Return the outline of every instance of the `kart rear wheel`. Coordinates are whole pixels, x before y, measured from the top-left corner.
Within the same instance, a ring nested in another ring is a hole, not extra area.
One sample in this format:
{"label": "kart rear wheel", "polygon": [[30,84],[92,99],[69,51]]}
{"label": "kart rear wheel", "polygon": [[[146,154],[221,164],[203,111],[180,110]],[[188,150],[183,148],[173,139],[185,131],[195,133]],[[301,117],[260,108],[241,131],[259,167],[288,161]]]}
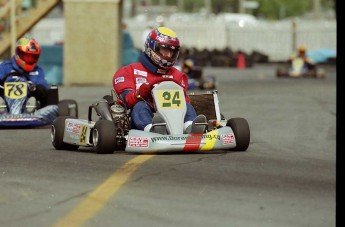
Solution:
{"label": "kart rear wheel", "polygon": [[64,99],[66,100],[61,100],[58,104],[58,116],[69,116],[73,117],[78,118],[78,105],[76,101],[72,99]]}
{"label": "kart rear wheel", "polygon": [[93,130],[92,135],[95,153],[100,154],[109,154],[114,153],[114,152],[116,148],[116,130],[115,126],[113,122],[108,120],[100,120],[95,123]]}
{"label": "kart rear wheel", "polygon": [[63,139],[65,128],[65,122],[66,118],[73,118],[75,117],[60,116],[62,117],[57,117],[53,122],[51,126],[51,139],[52,143],[56,150],[76,150],[80,147],[78,145],[74,145],[65,143],[64,144]]}
{"label": "kart rear wheel", "polygon": [[226,125],[232,128],[233,131],[235,136],[236,142],[236,147],[231,149],[231,150],[238,151],[246,151],[249,145],[250,141],[250,130],[249,125],[246,119],[242,118],[232,118],[228,120]]}

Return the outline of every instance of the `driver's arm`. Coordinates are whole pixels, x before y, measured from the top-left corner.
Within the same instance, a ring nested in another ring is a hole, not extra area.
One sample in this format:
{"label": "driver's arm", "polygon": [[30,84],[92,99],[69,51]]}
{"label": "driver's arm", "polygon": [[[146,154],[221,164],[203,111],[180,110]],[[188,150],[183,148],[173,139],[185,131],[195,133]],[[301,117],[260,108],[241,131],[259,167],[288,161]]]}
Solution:
{"label": "driver's arm", "polygon": [[[0,64],[0,79],[2,83],[2,80],[5,75],[4,66],[3,68],[2,64]],[[1,82],[0,85],[2,84]]]}
{"label": "driver's arm", "polygon": [[188,76],[185,74],[184,73],[182,77],[181,80],[182,78],[180,85],[184,88],[184,92],[187,104],[188,103],[190,103],[190,99],[187,93],[188,85]]}
{"label": "driver's arm", "polygon": [[134,71],[130,69],[127,68],[129,67],[122,67],[114,74],[112,82],[115,92],[121,97],[125,104],[128,108],[132,108],[138,101],[138,100],[136,96],[136,85],[133,73],[130,73]]}

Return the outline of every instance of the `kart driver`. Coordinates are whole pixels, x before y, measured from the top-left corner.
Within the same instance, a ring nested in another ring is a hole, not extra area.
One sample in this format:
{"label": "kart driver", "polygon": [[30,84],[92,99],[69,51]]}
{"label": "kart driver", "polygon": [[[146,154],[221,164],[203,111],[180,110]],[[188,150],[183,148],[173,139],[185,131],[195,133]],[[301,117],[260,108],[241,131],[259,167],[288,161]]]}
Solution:
{"label": "kart driver", "polygon": [[210,75],[209,75],[204,78],[202,78],[199,80],[192,78],[193,69],[195,72],[194,62],[192,59],[188,58],[184,60],[183,60],[181,64],[181,71],[185,73],[188,77],[188,88],[189,90],[198,89],[215,89],[216,87],[216,79],[214,76]]}
{"label": "kart driver", "polygon": [[[18,72],[23,73],[28,75],[31,81],[29,81],[29,96],[33,96],[40,102],[43,107],[46,101],[48,94],[49,85],[45,78],[45,72],[41,67],[37,65],[41,51],[41,49],[37,41],[31,37],[27,36],[21,38],[17,41],[14,56],[10,60],[4,61],[0,64],[0,86],[3,86],[4,81],[3,80],[6,75],[12,72]],[[0,88],[0,96],[3,96],[3,92],[4,90]]]}
{"label": "kart driver", "polygon": [[294,60],[299,58],[303,60],[304,64],[304,66],[302,66],[306,69],[306,73],[309,74],[315,73],[315,65],[313,61],[313,60],[308,57],[307,57],[306,53],[307,51],[305,46],[303,45],[299,45],[297,49],[297,54],[292,55],[288,60],[288,62],[292,67]]}
{"label": "kart driver", "polygon": [[180,42],[174,31],[166,27],[156,27],[148,34],[144,45],[145,49],[140,56],[138,62],[122,67],[114,74],[112,83],[116,92],[122,99],[131,112],[132,127],[141,130],[166,134],[166,127],[158,124],[165,122],[161,116],[155,115],[151,104],[152,100],[151,89],[154,84],[164,81],[173,81],[183,87],[187,105],[187,110],[184,121],[184,133],[203,133],[206,126],[202,125],[197,125],[194,123],[206,123],[206,116],[197,114],[194,108],[190,103],[190,100],[186,92],[188,87],[188,79],[187,75],[173,67],[178,57],[180,48]]}

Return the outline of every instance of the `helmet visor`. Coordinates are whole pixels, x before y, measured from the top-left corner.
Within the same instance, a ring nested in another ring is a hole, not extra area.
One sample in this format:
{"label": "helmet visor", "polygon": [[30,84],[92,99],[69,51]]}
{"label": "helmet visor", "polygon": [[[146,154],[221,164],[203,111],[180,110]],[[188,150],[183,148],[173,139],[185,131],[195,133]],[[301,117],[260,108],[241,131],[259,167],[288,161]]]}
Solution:
{"label": "helmet visor", "polygon": [[35,54],[27,53],[21,51],[20,50],[18,54],[20,58],[21,59],[26,63],[30,65],[36,64],[37,63],[39,58],[39,54]]}
{"label": "helmet visor", "polygon": [[163,44],[156,42],[155,48],[155,52],[159,54],[161,56],[166,59],[171,59],[175,60],[178,56],[179,52],[179,47],[172,46]]}

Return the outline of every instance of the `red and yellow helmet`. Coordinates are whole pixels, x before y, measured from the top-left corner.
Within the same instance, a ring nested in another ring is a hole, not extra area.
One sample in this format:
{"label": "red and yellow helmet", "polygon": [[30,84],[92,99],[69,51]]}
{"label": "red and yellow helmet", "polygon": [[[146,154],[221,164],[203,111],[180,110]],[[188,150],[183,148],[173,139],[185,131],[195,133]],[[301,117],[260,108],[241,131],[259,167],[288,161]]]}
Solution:
{"label": "red and yellow helmet", "polygon": [[[148,35],[145,42],[145,53],[148,58],[159,68],[168,70],[174,65],[178,57],[180,48],[180,42],[175,32],[167,27],[159,27],[153,29]],[[162,49],[167,49],[172,51],[172,55],[168,57],[162,55],[160,51]]]}
{"label": "red and yellow helmet", "polygon": [[32,71],[36,65],[38,61],[41,52],[41,48],[40,47],[36,40],[30,37],[23,37],[17,41],[15,51],[15,60],[16,62],[19,66],[20,67],[26,71]]}

